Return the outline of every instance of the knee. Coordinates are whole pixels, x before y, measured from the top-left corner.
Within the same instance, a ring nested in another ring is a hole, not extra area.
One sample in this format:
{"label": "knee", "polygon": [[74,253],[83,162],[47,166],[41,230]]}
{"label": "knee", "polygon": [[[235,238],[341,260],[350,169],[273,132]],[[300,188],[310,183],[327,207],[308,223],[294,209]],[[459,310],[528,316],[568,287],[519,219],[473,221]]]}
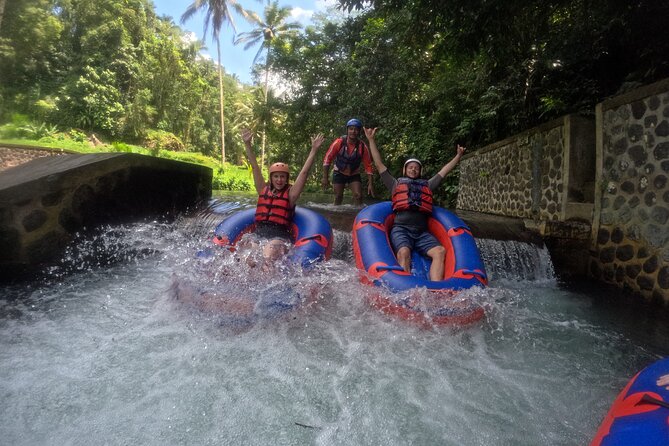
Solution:
{"label": "knee", "polygon": [[399,260],[409,259],[410,257],[411,252],[409,248],[405,246],[400,248],[397,253],[397,256]]}
{"label": "knee", "polygon": [[446,251],[444,247],[442,246],[436,246],[438,247],[434,247],[431,251],[431,256],[433,260],[443,260],[445,257]]}

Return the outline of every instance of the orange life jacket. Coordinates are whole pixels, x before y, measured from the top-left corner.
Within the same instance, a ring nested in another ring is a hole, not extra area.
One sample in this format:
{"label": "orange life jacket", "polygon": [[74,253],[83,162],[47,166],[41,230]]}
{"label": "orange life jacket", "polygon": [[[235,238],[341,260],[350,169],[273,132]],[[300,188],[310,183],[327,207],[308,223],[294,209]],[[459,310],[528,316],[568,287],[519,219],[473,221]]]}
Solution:
{"label": "orange life jacket", "polygon": [[292,223],[294,208],[290,206],[289,193],[290,186],[285,187],[282,191],[272,192],[270,185],[266,185],[261,192],[258,199],[255,216],[255,222],[260,222],[267,221],[290,227]]}
{"label": "orange life jacket", "polygon": [[428,181],[424,179],[411,179],[406,177],[402,177],[397,179],[398,184],[396,186],[392,196],[392,208],[394,212],[409,210],[417,210],[424,213],[431,214],[433,205],[433,196],[432,192],[428,186]]}

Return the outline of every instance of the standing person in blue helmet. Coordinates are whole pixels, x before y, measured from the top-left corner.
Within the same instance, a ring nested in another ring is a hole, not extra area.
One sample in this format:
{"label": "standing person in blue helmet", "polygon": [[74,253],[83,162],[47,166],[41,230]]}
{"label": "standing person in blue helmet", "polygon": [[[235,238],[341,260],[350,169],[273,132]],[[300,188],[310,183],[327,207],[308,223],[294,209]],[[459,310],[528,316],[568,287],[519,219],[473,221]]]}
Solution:
{"label": "standing person in blue helmet", "polygon": [[368,178],[367,192],[369,196],[374,196],[372,177],[373,176],[372,165],[368,147],[360,138],[362,130],[362,122],[355,118],[349,120],[346,125],[346,135],[338,138],[331,144],[324,157],[323,168],[322,186],[325,191],[330,187],[329,177],[330,167],[334,162],[332,184],[335,195],[334,204],[341,206],[345,187],[349,185],[352,195],[354,205],[362,205],[362,182],[360,172],[361,163],[364,168]]}
{"label": "standing person in blue helmet", "polygon": [[446,251],[434,235],[428,232],[428,219],[432,212],[433,204],[433,192],[441,183],[448,173],[454,169],[467,149],[457,144],[456,154],[440,171],[428,180],[421,178],[422,170],[422,164],[418,159],[410,158],[404,164],[402,176],[394,179],[383,162],[375,141],[376,128],[364,128],[369,143],[370,152],[383,184],[390,190],[392,199],[392,206],[395,218],[390,234],[390,240],[400,265],[406,272],[411,273],[411,260],[412,250],[416,251],[432,260],[429,275],[431,281],[439,281],[444,279],[444,263]]}

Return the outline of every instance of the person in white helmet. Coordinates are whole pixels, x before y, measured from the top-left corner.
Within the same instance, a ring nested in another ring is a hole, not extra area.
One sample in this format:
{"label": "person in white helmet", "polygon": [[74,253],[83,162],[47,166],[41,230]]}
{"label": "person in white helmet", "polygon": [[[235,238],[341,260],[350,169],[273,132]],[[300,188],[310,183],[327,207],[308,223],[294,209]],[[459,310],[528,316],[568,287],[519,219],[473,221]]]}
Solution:
{"label": "person in white helmet", "polygon": [[[252,168],[255,187],[259,196],[256,208],[255,221],[256,228],[254,232],[257,236],[270,240],[263,247],[263,256],[274,260],[287,252],[288,248],[286,242],[290,243],[292,222],[295,206],[305,186],[310,171],[315,161],[317,152],[324,140],[324,136],[320,133],[311,137],[311,149],[303,166],[293,184],[289,184],[290,170],[287,164],[280,162],[272,164],[269,169],[269,179],[265,182],[252,147],[252,133],[247,129],[243,129],[241,135],[244,142],[248,160]],[[281,240],[285,243],[277,243]]]}
{"label": "person in white helmet", "polygon": [[383,163],[375,141],[376,128],[363,128],[369,142],[370,153],[383,183],[391,192],[392,202],[395,219],[390,234],[390,240],[400,265],[407,272],[411,273],[411,254],[414,249],[421,254],[431,258],[430,280],[435,281],[443,280],[444,270],[445,249],[439,242],[434,235],[428,232],[428,219],[432,211],[432,191],[438,187],[447,174],[453,170],[465,152],[465,147],[457,145],[456,154],[453,159],[443,166],[438,173],[428,180],[421,178],[422,170],[422,163],[416,158],[408,159],[404,164],[402,176],[398,178],[394,178]]}

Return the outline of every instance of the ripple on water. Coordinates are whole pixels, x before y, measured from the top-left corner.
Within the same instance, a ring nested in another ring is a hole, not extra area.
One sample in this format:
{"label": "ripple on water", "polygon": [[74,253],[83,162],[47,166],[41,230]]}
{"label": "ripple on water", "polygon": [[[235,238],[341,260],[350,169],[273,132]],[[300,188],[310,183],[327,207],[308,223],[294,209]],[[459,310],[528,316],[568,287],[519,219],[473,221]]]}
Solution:
{"label": "ripple on water", "polygon": [[[666,321],[607,307],[591,296],[536,277],[496,277],[489,288],[467,290],[468,296],[484,305],[486,316],[480,323],[464,328],[421,327],[386,316],[367,304],[368,287],[362,286],[348,251],[350,242],[345,231],[339,232],[338,253],[332,261],[317,266],[309,275],[295,270],[276,279],[254,276],[234,254],[213,250],[208,258],[195,255],[210,246],[211,220],[183,219],[175,225],[148,223],[109,228],[80,241],[59,269],[27,286],[3,286],[0,290],[0,392],[2,396],[0,435],[7,444],[71,444],[74,438],[93,438],[104,444],[339,444],[567,445],[588,443],[617,392],[636,371],[668,351]],[[283,295],[283,285],[309,291],[298,310],[273,317],[257,317],[250,323],[237,327],[215,311],[189,307],[175,297],[175,286],[190,290],[194,300],[207,292],[222,300],[276,293]],[[239,208],[243,203],[217,208],[216,219]]]}

